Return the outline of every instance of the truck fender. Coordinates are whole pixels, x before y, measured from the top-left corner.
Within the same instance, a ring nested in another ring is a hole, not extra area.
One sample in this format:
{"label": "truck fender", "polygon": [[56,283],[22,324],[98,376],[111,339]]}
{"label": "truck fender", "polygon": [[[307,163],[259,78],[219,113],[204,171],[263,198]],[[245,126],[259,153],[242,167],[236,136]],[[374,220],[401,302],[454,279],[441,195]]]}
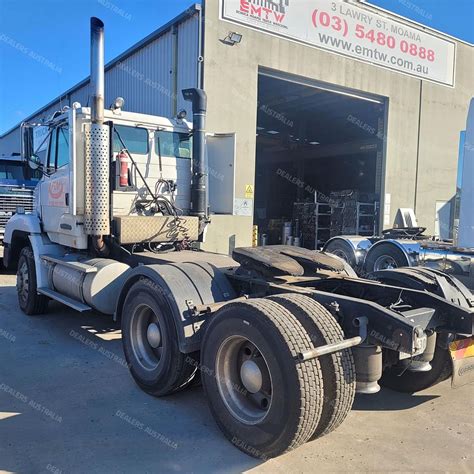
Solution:
{"label": "truck fender", "polygon": [[373,242],[370,238],[359,236],[349,236],[344,235],[338,236],[332,238],[326,242],[322,250],[325,252],[333,254],[343,259],[356,271],[362,269],[362,267],[365,257]]}
{"label": "truck fender", "polygon": [[41,234],[41,228],[40,221],[37,215],[31,214],[14,214],[9,220],[7,224],[5,229],[4,240],[5,243],[10,245],[13,240],[13,236],[15,232],[22,232],[28,235],[31,234]]}
{"label": "truck fender", "polygon": [[29,245],[29,235],[40,235],[41,231],[40,220],[35,214],[15,214],[8,221],[5,229],[4,238],[4,253],[3,258],[4,266],[10,270],[15,270],[19,255],[23,247]]}
{"label": "truck fender", "polygon": [[146,281],[149,285],[150,291],[157,295],[165,310],[171,311],[175,324],[180,351],[184,353],[189,353],[200,350],[201,341],[203,332],[202,328],[207,316],[195,316],[192,307],[229,301],[237,297],[235,292],[226,276],[222,271],[210,264],[199,262],[185,263],[154,265],[142,265],[131,270],[120,291],[114,316],[115,321],[121,320],[124,305],[128,292],[137,281]]}

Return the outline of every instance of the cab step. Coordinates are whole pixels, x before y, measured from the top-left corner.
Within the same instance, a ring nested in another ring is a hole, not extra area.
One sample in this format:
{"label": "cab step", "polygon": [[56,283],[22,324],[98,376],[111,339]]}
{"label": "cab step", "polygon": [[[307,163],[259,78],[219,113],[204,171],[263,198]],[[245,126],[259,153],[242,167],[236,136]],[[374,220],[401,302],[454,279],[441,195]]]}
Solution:
{"label": "cab step", "polygon": [[79,312],[83,312],[92,311],[91,307],[85,304],[72,299],[57,292],[48,288],[38,288],[37,291],[41,294],[61,303]]}

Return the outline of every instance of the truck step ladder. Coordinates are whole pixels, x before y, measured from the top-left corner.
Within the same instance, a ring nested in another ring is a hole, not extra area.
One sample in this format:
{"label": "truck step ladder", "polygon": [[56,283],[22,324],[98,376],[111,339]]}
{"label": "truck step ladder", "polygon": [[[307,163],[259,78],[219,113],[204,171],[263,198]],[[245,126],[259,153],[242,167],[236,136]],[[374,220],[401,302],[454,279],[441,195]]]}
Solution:
{"label": "truck step ladder", "polygon": [[48,288],[38,288],[37,291],[41,294],[61,303],[79,312],[83,312],[92,311],[91,307],[87,305],[72,299],[57,292]]}

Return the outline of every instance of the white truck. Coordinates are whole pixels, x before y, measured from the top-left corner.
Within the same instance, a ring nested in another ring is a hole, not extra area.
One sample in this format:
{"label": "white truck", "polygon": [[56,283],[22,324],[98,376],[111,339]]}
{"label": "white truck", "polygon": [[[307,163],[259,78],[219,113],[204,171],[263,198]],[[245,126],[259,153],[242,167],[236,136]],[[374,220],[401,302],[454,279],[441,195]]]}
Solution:
{"label": "white truck", "polygon": [[[284,246],[234,249],[233,258],[186,249],[203,239],[207,225],[212,225],[207,203],[205,115],[207,95],[199,88],[182,91],[193,104],[193,127],[180,116],[171,120],[123,111],[123,99],[117,99],[109,111],[104,109],[103,22],[92,17],[91,110],[76,104],[57,113],[46,124],[48,146],[44,164],[30,150],[32,125],[24,124],[25,154],[32,167],[42,170],[43,176],[35,191],[35,211],[31,214],[17,213],[7,224],[5,239],[7,264],[16,268],[19,307],[28,315],[45,313],[50,298],[82,312],[93,310],[111,316],[121,324],[123,348],[132,377],[144,391],[158,397],[184,390],[201,377],[213,416],[226,437],[241,450],[260,458],[276,456],[335,430],[344,420],[351,408],[356,393],[376,393],[380,382],[403,391],[419,391],[451,376],[455,386],[472,381],[474,305],[471,293],[448,274],[426,272],[433,284],[431,293],[413,287],[410,280],[396,286],[359,278],[343,260],[327,254]],[[416,284],[420,285],[428,277],[421,275]]]}

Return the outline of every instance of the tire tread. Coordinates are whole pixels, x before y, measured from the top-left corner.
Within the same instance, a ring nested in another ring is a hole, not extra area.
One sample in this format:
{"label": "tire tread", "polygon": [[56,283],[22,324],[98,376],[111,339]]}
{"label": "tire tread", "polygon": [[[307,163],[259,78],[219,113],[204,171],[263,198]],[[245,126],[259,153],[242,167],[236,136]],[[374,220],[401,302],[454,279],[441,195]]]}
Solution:
{"label": "tire tread", "polygon": [[[324,383],[324,404],[321,419],[317,428],[311,438],[314,439],[325,435],[336,429],[345,419],[351,410],[355,395],[355,385],[356,377],[354,360],[350,348],[342,351],[321,357],[320,361]],[[340,326],[332,315],[319,303],[311,298],[304,295],[290,294],[268,297],[284,306],[294,314],[309,333],[315,347],[340,341],[344,339],[344,334]]]}

